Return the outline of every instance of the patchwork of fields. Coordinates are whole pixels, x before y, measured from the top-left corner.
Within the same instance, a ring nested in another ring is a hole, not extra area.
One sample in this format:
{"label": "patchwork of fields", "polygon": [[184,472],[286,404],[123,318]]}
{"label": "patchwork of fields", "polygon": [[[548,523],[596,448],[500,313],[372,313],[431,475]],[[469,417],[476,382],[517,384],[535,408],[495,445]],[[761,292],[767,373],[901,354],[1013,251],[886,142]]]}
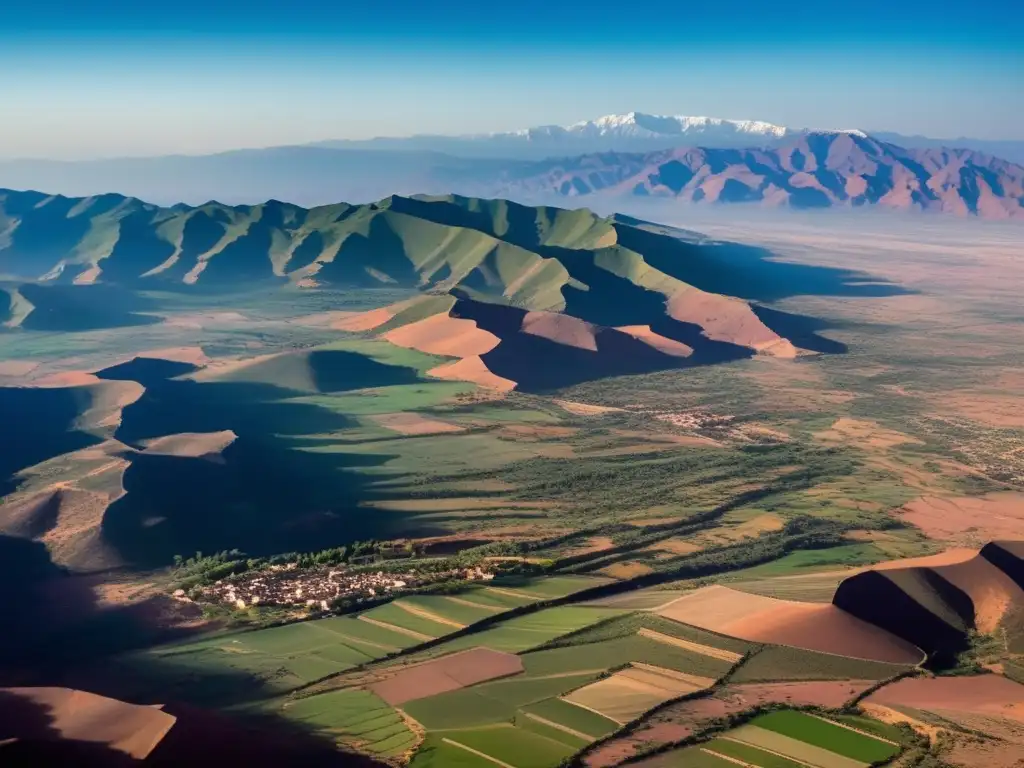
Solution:
{"label": "patchwork of fields", "polygon": [[900,752],[906,737],[899,729],[864,719],[848,717],[841,721],[792,710],[778,710],[754,718],[750,722],[698,745],[662,755],[639,764],[658,768],[672,766],[698,766],[710,768],[738,764],[756,768],[862,768],[889,760]]}

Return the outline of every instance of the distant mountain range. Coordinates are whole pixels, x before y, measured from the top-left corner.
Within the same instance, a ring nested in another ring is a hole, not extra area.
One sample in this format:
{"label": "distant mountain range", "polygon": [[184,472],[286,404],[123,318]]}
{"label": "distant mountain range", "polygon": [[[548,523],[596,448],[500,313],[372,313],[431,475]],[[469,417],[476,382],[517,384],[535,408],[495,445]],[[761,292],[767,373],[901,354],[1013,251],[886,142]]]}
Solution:
{"label": "distant mountain range", "polygon": [[554,194],[567,197],[598,195],[653,196],[705,203],[756,203],[805,209],[816,208],[876,206],[899,210],[925,210],[995,219],[1024,218],[1024,167],[969,150],[906,149],[854,131],[800,134],[768,149],[673,149],[647,153],[602,153],[564,159],[509,164],[497,179],[489,178],[473,191],[476,173],[455,180],[455,187],[470,186],[470,191],[519,198]]}
{"label": "distant mountain range", "polygon": [[[758,120],[733,120],[714,117],[677,115],[670,116],[631,112],[623,115],[609,115],[565,126],[547,125],[505,132],[448,136],[440,135],[417,135],[401,138],[376,138],[365,140],[334,140],[319,142],[314,146],[345,149],[404,150],[441,152],[455,156],[535,160],[601,152],[648,152],[679,147],[732,148],[770,147],[794,137],[818,131],[822,128],[795,128]],[[1024,163],[1024,140],[986,140],[963,137],[946,139],[903,135],[895,132],[869,131],[878,140],[910,148],[954,148],[974,150],[1019,163]]]}
{"label": "distant mountain range", "polygon": [[[364,203],[394,195],[442,194],[507,198],[530,204],[593,195],[667,197],[689,202],[748,203],[799,208],[874,206],[900,210],[918,209],[992,218],[1020,218],[1024,202],[1024,167],[971,149],[907,148],[858,131],[798,132],[767,124],[674,118],[679,142],[692,145],[638,152],[613,151],[558,155],[544,160],[473,158],[417,149],[377,149],[312,146],[243,150],[206,156],[141,158],[81,162],[15,161],[0,163],[0,188],[48,191],[70,196],[89,197],[114,192],[168,206],[182,203],[197,206],[211,200],[232,205],[283,199],[303,207],[327,205],[341,199]],[[634,115],[622,120],[604,119],[572,128],[573,135],[623,143],[655,141],[653,129]],[[512,141],[535,141],[531,132],[501,135]],[[720,146],[746,140],[747,148]],[[578,146],[573,139],[562,147]]]}

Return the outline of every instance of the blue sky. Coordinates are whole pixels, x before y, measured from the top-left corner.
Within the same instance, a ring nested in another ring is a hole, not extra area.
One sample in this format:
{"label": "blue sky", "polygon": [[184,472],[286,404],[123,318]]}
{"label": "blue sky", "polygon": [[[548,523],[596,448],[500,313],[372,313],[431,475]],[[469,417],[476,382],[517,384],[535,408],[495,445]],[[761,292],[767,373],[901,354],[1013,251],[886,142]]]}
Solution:
{"label": "blue sky", "polygon": [[650,0],[641,3],[521,0],[511,3],[405,0],[383,3],[180,0],[170,5],[120,0],[14,0],[0,18],[0,156],[86,157],[210,151],[337,138],[501,130],[546,123],[566,123],[615,112],[639,111],[761,119],[796,126],[883,129],[945,137],[1024,138],[1024,4],[1018,0],[933,1],[913,0],[698,2]]}

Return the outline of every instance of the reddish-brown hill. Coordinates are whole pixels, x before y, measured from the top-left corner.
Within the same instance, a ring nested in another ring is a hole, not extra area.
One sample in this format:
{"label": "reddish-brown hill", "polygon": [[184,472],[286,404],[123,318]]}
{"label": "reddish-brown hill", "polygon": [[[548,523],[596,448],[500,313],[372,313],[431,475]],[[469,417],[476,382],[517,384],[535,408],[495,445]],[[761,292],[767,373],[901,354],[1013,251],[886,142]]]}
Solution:
{"label": "reddish-brown hill", "polygon": [[801,135],[775,148],[754,149],[677,148],[638,154],[613,152],[519,164],[505,169],[493,192],[513,195],[554,193],[565,196],[620,194],[674,198],[694,202],[757,202],[765,205],[813,208],[875,206],[894,209],[918,209],[995,219],[1024,218],[1024,167],[971,150],[938,148],[908,149],[880,141],[859,132],[820,132]]}

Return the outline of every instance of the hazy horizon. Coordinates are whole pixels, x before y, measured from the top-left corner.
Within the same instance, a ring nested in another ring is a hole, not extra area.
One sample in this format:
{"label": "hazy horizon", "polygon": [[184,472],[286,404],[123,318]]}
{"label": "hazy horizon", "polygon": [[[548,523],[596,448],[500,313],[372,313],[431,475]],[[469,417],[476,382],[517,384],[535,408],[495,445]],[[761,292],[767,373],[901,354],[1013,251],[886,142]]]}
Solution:
{"label": "hazy horizon", "polygon": [[762,120],[793,127],[856,128],[941,138],[1024,139],[1024,100],[1014,97],[1024,79],[1024,10],[1001,0],[971,4],[970,14],[921,2],[864,2],[854,10],[732,2],[692,8],[656,1],[628,20],[619,9],[573,1],[554,6],[529,0],[500,8],[497,24],[489,11],[463,0],[433,9],[402,1],[385,14],[362,7],[291,8],[285,13],[265,2],[207,5],[185,0],[171,14],[113,0],[63,8],[20,6],[7,12],[0,36],[0,65],[9,76],[0,85],[6,119],[0,124],[0,157],[69,159],[207,153],[348,138],[499,132],[547,124],[566,124],[629,111]]}

